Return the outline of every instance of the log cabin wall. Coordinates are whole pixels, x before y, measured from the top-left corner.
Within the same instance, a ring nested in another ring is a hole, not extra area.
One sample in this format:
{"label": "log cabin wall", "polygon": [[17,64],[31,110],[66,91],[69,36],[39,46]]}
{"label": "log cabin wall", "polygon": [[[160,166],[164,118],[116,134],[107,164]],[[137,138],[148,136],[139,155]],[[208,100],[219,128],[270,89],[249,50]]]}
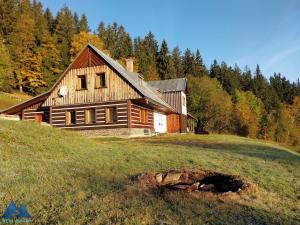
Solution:
{"label": "log cabin wall", "polygon": [[[51,124],[53,127],[70,129],[77,130],[95,129],[118,128],[128,128],[128,110],[127,101],[111,101],[107,102],[98,103],[82,104],[70,105],[58,106],[52,106],[51,111]],[[117,111],[117,121],[113,123],[106,123],[106,117],[105,108],[115,107]],[[90,124],[86,124],[85,117],[85,111],[89,109],[95,109],[96,119],[95,123]],[[74,110],[75,112],[76,121],[74,125],[66,125],[66,112]]]}
{"label": "log cabin wall", "polygon": [[[50,95],[43,104],[43,106],[69,105],[74,104],[94,103],[96,102],[115,101],[129,99],[134,99],[142,97],[132,86],[107,65],[103,65],[101,66],[89,67],[77,69],[71,69],[66,75],[54,89]],[[86,74],[87,85],[87,89],[83,90],[76,90],[77,76]],[[97,73],[105,73],[105,77],[106,87],[95,88],[95,79]],[[64,97],[58,97],[58,92],[61,86],[68,86],[68,94]]]}
{"label": "log cabin wall", "polygon": [[33,109],[29,108],[23,110],[22,113],[22,119],[24,120],[31,121],[35,121],[36,118],[35,117],[37,113],[42,113],[42,122],[44,122],[49,123],[50,119],[49,111],[49,107],[44,107]]}
{"label": "log cabin wall", "polygon": [[[130,127],[133,128],[150,128],[148,129],[154,130],[154,123],[153,110],[151,109],[146,108],[135,104],[131,104],[131,123]],[[141,120],[141,109],[145,109],[147,112],[147,121],[146,123],[142,123]]]}

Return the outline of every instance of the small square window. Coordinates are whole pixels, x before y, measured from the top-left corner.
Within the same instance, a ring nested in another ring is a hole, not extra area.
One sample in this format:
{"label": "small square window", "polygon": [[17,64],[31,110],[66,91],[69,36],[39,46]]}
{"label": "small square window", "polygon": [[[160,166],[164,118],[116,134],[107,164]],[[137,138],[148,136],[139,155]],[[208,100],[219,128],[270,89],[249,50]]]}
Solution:
{"label": "small square window", "polygon": [[76,83],[77,87],[77,90],[80,90],[87,89],[87,84],[86,75],[81,75],[77,76],[77,85]]}
{"label": "small square window", "polygon": [[85,116],[86,124],[92,124],[96,123],[96,116],[95,109],[89,109],[85,111]]}
{"label": "small square window", "polygon": [[116,107],[109,107],[111,108],[106,108],[105,114],[106,116],[106,123],[113,123],[117,122],[117,111]]}
{"label": "small square window", "polygon": [[105,73],[97,73],[95,79],[95,88],[102,88],[106,87],[106,78]]}
{"label": "small square window", "polygon": [[75,125],[76,123],[76,113],[73,109],[73,111],[67,111],[66,114],[66,125]]}

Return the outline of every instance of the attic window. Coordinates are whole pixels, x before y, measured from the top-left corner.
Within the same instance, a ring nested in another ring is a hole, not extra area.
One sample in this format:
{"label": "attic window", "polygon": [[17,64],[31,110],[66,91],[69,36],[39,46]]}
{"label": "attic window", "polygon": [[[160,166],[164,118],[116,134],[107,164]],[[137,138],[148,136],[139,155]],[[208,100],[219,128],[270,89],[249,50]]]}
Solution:
{"label": "attic window", "polygon": [[77,77],[77,88],[75,89],[79,90],[82,90],[87,89],[87,84],[86,75],[80,75],[78,76]]}
{"label": "attic window", "polygon": [[95,88],[101,88],[106,87],[106,80],[105,73],[97,73],[95,79]]}

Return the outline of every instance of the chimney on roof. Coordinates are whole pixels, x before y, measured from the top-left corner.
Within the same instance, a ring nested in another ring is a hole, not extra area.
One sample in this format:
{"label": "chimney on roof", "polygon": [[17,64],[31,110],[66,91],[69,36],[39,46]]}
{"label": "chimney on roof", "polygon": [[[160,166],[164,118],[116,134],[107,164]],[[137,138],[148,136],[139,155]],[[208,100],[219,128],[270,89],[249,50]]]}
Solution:
{"label": "chimney on roof", "polygon": [[132,72],[133,72],[133,58],[127,58],[126,61],[126,67],[127,71]]}

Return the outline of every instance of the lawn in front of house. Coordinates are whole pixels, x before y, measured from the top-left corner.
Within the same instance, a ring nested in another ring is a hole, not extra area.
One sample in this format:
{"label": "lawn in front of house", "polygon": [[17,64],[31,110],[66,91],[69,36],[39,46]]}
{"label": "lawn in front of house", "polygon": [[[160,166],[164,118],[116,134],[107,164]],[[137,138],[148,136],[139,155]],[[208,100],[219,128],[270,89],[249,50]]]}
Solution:
{"label": "lawn in front of house", "polygon": [[[17,203],[22,202],[26,204],[35,224],[296,224],[300,224],[299,216],[300,212],[300,155],[277,145],[256,140],[226,135],[173,135],[148,138],[123,139],[89,138],[83,137],[75,133],[37,125],[29,122],[0,121],[0,197],[4,203],[0,205],[0,212],[4,212],[9,192]],[[136,177],[142,173],[149,172],[159,172],[171,169],[182,169],[180,168],[212,170],[229,174],[234,174],[242,176],[257,186],[256,191],[247,195],[221,199],[175,192],[164,194],[146,191],[139,187]]]}

